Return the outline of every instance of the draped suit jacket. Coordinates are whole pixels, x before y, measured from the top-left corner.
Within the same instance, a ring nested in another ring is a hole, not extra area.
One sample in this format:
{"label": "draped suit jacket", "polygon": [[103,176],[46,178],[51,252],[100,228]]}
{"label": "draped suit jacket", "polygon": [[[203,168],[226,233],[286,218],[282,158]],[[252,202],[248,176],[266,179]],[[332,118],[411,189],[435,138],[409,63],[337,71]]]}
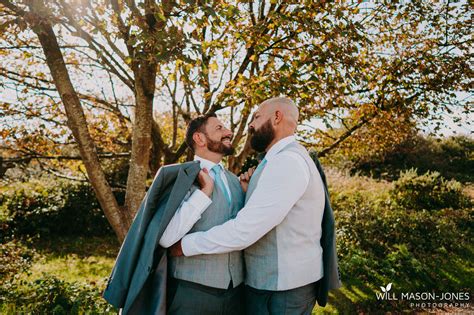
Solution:
{"label": "draped suit jacket", "polygon": [[166,314],[167,251],[159,245],[159,241],[170,221],[196,179],[201,168],[197,161],[163,166],[155,177],[143,200],[121,247],[103,296],[109,303],[118,308],[122,308],[122,314]]}

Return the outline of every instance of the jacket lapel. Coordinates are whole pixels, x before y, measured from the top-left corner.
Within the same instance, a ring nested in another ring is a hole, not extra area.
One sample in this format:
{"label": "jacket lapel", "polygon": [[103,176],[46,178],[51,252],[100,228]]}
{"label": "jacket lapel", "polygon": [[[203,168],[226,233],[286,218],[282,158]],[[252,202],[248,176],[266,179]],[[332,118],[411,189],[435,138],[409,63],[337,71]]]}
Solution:
{"label": "jacket lapel", "polygon": [[169,223],[173,216],[176,210],[179,206],[183,200],[187,192],[196,178],[199,171],[200,171],[199,162],[188,167],[180,169],[177,177],[170,194],[169,198],[165,207],[162,219],[160,223],[159,234],[161,235],[166,227]]}

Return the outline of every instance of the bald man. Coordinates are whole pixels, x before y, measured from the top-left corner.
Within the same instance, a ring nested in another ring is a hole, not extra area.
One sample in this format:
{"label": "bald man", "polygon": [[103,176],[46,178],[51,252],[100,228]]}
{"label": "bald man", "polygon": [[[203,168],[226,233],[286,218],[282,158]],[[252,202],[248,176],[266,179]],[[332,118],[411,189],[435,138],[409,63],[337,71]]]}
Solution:
{"label": "bald man", "polygon": [[325,192],[321,177],[307,150],[296,141],[294,136],[298,122],[298,109],[289,98],[273,98],[261,103],[249,127],[251,138],[251,146],[257,151],[266,152],[265,157],[253,173],[244,174],[241,178],[246,195],[245,205],[235,218],[228,221],[207,231],[189,234],[173,249],[173,254],[189,256],[204,254],[221,254],[245,249],[244,256],[246,267],[246,305],[248,314],[310,314],[315,304],[319,287],[319,281],[323,276],[322,248],[320,244],[321,226],[325,203]]}

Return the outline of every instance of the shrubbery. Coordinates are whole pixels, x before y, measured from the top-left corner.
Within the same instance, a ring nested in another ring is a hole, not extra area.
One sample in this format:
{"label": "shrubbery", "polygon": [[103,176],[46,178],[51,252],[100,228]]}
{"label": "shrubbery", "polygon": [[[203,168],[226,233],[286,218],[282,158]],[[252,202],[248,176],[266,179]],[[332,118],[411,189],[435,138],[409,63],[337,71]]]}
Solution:
{"label": "shrubbery", "polygon": [[12,314],[17,313],[40,314],[82,314],[86,313],[99,314],[109,313],[113,314],[117,312],[101,297],[101,288],[95,286],[73,282],[66,282],[45,273],[43,277],[33,281],[25,280],[25,275],[30,274],[29,269],[36,256],[36,251],[25,245],[28,241],[28,236],[40,236],[41,238],[52,239],[56,237],[79,236],[83,237],[113,235],[112,231],[100,208],[90,185],[73,183],[67,181],[57,180],[52,183],[36,180],[24,183],[17,183],[10,186],[8,190],[0,196],[0,313]]}
{"label": "shrubbery", "polygon": [[436,210],[446,208],[459,208],[468,206],[469,200],[462,194],[462,184],[454,180],[449,181],[442,177],[439,172],[428,172],[423,175],[418,175],[416,170],[412,169],[401,173],[400,178],[395,182],[391,194],[392,199],[401,206],[407,209],[419,209]]}
{"label": "shrubbery", "polygon": [[0,287],[0,294],[1,298],[0,311],[7,313],[49,314],[100,314],[115,314],[116,310],[111,306],[101,297],[101,293],[98,288],[87,285],[83,285],[76,283],[68,283],[52,276],[46,276],[31,282],[22,281],[20,282],[13,281],[5,283]]}
{"label": "shrubbery", "polygon": [[[391,190],[380,193],[332,191],[331,196],[333,208],[335,212],[337,228],[337,243],[340,265],[343,281],[360,281],[375,290],[380,286],[392,283],[398,292],[421,292],[425,291],[452,292],[462,289],[469,290],[474,286],[474,279],[471,271],[472,251],[468,246],[474,237],[472,226],[474,212],[468,198],[461,193],[459,182],[448,181],[436,174],[430,173],[419,176],[412,171],[402,176],[393,186]],[[396,307],[387,303],[378,305],[373,294],[365,307]]]}
{"label": "shrubbery", "polygon": [[67,235],[76,235],[99,236],[113,233],[97,201],[90,185],[82,184],[74,184],[64,181],[57,181],[54,186],[38,181],[33,181],[26,183],[18,183],[12,186],[10,190],[1,197],[0,203],[3,215],[1,229],[2,239],[25,235],[34,235],[38,234],[42,236]]}

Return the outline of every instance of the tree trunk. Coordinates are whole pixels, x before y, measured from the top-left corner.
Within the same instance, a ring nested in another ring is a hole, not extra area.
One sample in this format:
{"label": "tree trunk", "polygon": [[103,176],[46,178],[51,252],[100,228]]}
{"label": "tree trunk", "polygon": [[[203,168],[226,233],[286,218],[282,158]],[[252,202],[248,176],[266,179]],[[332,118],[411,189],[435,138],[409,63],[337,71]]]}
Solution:
{"label": "tree trunk", "polygon": [[149,169],[149,165],[151,149],[151,134],[153,118],[152,113],[155,85],[157,67],[156,63],[148,61],[142,61],[135,66],[135,91],[136,103],[132,135],[132,148],[125,200],[125,206],[128,210],[129,218],[128,218],[130,225],[134,217],[146,192],[146,180]]}
{"label": "tree trunk", "polygon": [[151,177],[154,177],[159,169],[162,165],[162,162],[164,158],[169,151],[161,136],[161,135],[158,123],[153,119],[152,122],[152,132],[151,130],[152,147],[150,161],[150,172]]}
{"label": "tree trunk", "polygon": [[159,143],[156,139],[154,134],[152,131],[152,145],[150,161],[149,165],[151,178],[152,177],[154,177],[157,172],[162,165],[162,161],[163,155],[162,149]]}
{"label": "tree trunk", "polygon": [[125,214],[121,211],[116,199],[107,181],[104,173],[101,167],[94,142],[90,135],[84,112],[76,92],[73,86],[55,35],[50,23],[43,17],[48,15],[42,15],[42,4],[35,2],[32,6],[31,14],[27,17],[27,21],[32,25],[32,29],[37,34],[45,55],[47,64],[51,72],[54,82],[65,108],[67,119],[67,123],[79,147],[80,153],[90,181],[100,204],[109,222],[113,228],[120,242],[122,242],[129,227],[124,222]]}

